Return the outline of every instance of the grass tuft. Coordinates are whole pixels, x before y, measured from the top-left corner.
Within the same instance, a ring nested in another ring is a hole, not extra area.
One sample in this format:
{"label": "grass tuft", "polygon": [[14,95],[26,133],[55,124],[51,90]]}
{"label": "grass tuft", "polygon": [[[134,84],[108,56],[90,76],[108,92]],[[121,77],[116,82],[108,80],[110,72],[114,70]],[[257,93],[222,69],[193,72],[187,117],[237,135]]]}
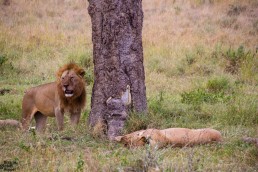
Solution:
{"label": "grass tuft", "polygon": [[220,77],[209,80],[208,81],[206,85],[206,88],[209,90],[207,91],[213,92],[217,92],[215,93],[222,92],[223,92],[229,89],[230,87],[230,85],[229,80],[223,77],[219,78]]}

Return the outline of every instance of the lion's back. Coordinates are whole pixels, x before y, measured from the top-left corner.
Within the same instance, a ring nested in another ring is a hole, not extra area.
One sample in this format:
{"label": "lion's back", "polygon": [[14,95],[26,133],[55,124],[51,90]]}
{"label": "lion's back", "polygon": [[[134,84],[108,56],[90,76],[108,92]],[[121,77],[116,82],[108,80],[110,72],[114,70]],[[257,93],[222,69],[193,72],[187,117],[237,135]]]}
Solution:
{"label": "lion's back", "polygon": [[54,111],[53,107],[57,104],[56,99],[56,97],[57,87],[55,82],[51,82],[53,83],[49,83],[45,84],[30,88],[27,90],[23,98],[23,105],[22,105],[24,110],[27,111],[26,109],[28,109],[28,111],[31,111],[33,109],[35,109],[48,116],[52,116],[54,115]]}

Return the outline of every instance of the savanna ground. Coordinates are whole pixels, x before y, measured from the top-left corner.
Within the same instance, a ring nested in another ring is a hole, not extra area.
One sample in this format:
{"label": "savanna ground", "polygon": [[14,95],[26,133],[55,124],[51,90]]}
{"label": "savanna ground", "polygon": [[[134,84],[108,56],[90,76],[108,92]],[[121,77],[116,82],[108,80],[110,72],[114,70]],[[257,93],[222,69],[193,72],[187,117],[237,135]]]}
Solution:
{"label": "savanna ground", "polygon": [[[142,148],[128,149],[118,144],[108,142],[98,128],[92,131],[87,128],[87,120],[90,108],[90,102],[93,74],[91,32],[91,24],[87,9],[87,0],[11,0],[10,5],[2,5],[4,0],[0,0],[0,87],[2,91],[0,97],[0,119],[21,119],[21,103],[24,91],[30,87],[55,80],[55,71],[62,65],[72,60],[83,66],[87,72],[86,79],[88,83],[87,90],[87,108],[82,117],[81,122],[76,131],[69,127],[68,117],[64,132],[58,132],[53,118],[48,120],[49,125],[45,134],[41,136],[37,135],[33,132],[23,134],[11,128],[0,129],[0,171],[12,167],[19,171],[150,171],[158,168],[162,171],[258,171],[258,151],[255,146],[242,142],[242,136],[258,137],[258,0],[231,0],[227,1],[213,0],[208,1],[196,0],[143,0],[144,18],[143,36],[147,94],[148,102],[148,116],[140,116],[132,113],[124,132],[128,133],[136,130],[153,127],[161,129],[172,127],[202,128],[209,127],[222,131],[224,139],[223,143],[182,148],[167,148],[159,150],[152,150],[147,146]],[[72,141],[60,139],[65,136],[72,137]]]}

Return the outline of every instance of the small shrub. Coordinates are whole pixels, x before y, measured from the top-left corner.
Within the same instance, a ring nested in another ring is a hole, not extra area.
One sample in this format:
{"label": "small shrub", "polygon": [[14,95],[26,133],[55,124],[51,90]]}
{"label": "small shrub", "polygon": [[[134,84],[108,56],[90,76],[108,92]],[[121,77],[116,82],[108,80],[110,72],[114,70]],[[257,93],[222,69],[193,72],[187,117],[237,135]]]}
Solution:
{"label": "small shrub", "polygon": [[254,53],[249,50],[250,51],[246,51],[243,46],[239,46],[239,48],[237,49],[229,49],[224,53],[222,53],[223,57],[225,58],[227,62],[225,67],[225,71],[231,73],[231,74],[235,74],[239,73],[242,80],[245,81],[251,81],[249,82],[257,81],[258,77],[257,75],[258,71],[257,64],[258,66],[258,60],[256,51],[255,53]]}
{"label": "small shrub", "polygon": [[212,93],[209,92],[204,89],[200,88],[196,89],[198,90],[194,90],[189,92],[185,92],[181,94],[181,102],[183,103],[196,105],[200,105],[202,103],[209,103],[213,104],[214,103],[227,101],[229,97],[227,95],[226,96],[224,92]]}
{"label": "small shrub", "polygon": [[223,91],[224,91],[229,88],[229,81],[225,78],[215,78],[210,80],[209,80],[206,85],[206,87],[209,91],[214,92],[218,92],[216,93]]}
{"label": "small shrub", "polygon": [[0,55],[0,66],[2,66],[7,60],[6,56],[1,54]]}
{"label": "small shrub", "polygon": [[188,65],[192,65],[196,60],[196,59],[195,55],[191,54],[186,54],[186,61]]}
{"label": "small shrub", "polygon": [[185,69],[183,65],[177,65],[176,69],[178,74],[178,75],[182,75],[185,74]]}
{"label": "small shrub", "polygon": [[197,45],[190,51],[189,51],[185,54],[185,58],[186,64],[190,66],[191,65],[195,63],[196,61],[197,63],[197,59],[203,57],[201,56],[205,55],[204,47],[201,45]]}
{"label": "small shrub", "polygon": [[238,5],[230,5],[230,7],[227,13],[228,16],[236,16],[245,11],[246,9],[246,7]]}
{"label": "small shrub", "polygon": [[247,56],[248,52],[246,53],[243,46],[240,46],[239,48],[235,50],[231,48],[227,50],[225,54],[223,54],[224,58],[227,60],[226,69],[225,67],[226,72],[228,72],[232,74],[236,74],[239,71],[240,65],[243,60]]}

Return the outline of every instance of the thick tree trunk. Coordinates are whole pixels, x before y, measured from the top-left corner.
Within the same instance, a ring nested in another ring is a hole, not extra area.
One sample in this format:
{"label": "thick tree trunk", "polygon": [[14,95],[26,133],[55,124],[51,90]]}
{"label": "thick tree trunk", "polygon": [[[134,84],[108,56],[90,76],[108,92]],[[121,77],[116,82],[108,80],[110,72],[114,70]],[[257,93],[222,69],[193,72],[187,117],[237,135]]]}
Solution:
{"label": "thick tree trunk", "polygon": [[106,122],[108,126],[108,136],[118,135],[127,116],[128,107],[125,101],[121,101],[122,93],[126,92],[126,88],[130,88],[132,100],[131,107],[137,112],[146,112],[147,107],[146,98],[145,78],[143,62],[142,33],[143,16],[141,0],[89,0],[89,4],[88,11],[91,17],[92,25],[93,56],[94,68],[94,74],[95,78],[92,95],[90,116],[89,120],[90,126],[95,126],[98,121]]}
{"label": "thick tree trunk", "polygon": [[3,3],[3,5],[7,5],[6,6],[10,5],[11,1],[10,3],[10,0],[4,0]]}

